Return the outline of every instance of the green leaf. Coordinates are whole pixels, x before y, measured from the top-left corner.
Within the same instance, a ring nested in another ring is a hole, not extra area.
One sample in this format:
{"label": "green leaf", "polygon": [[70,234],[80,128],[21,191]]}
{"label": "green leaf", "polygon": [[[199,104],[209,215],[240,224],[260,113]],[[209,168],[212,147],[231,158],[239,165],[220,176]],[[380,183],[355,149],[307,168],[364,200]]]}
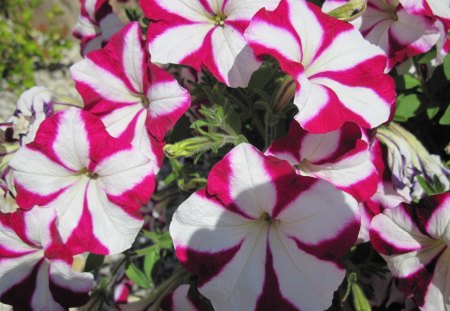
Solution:
{"label": "green leaf", "polygon": [[433,184],[435,191],[436,194],[440,194],[444,192],[446,192],[446,187],[442,183],[437,175],[434,175],[433,178]]}
{"label": "green leaf", "polygon": [[435,191],[431,185],[427,182],[423,176],[419,175],[418,174],[417,179],[418,181],[421,186],[427,194],[427,195],[431,195],[435,194]]}
{"label": "green leaf", "polygon": [[352,287],[353,304],[356,311],[371,311],[371,307],[369,302],[362,289],[359,284],[353,282]]}
{"label": "green leaf", "polygon": [[94,254],[90,253],[87,258],[84,270],[86,272],[91,272],[98,269],[103,263],[104,261],[105,256],[101,255]]}
{"label": "green leaf", "polygon": [[394,120],[400,122],[404,122],[408,120],[410,118],[415,116],[421,104],[421,103],[417,95],[415,94],[403,95],[403,94],[398,97],[397,102],[397,106],[394,118]]}
{"label": "green leaf", "polygon": [[275,72],[271,65],[267,63],[265,63],[254,73],[253,74],[249,82],[248,88],[251,90],[259,89],[263,89],[272,79]]}
{"label": "green leaf", "polygon": [[445,58],[444,59],[443,66],[445,77],[446,75],[447,80],[450,80],[450,54],[447,54]]}
{"label": "green leaf", "polygon": [[440,119],[439,122],[439,124],[444,125],[450,125],[450,105],[448,105],[444,113]]}
{"label": "green leaf", "polygon": [[138,268],[134,263],[130,262],[125,272],[128,278],[139,286],[146,289],[150,287],[150,282],[147,277],[145,273],[138,269]]}
{"label": "green leaf", "polygon": [[143,230],[144,236],[145,236],[151,239],[155,245],[156,245],[162,249],[172,249],[173,245],[172,239],[171,238],[169,232],[163,232],[163,233],[147,231]]}
{"label": "green leaf", "polygon": [[151,275],[154,267],[157,262],[160,258],[160,251],[158,247],[154,247],[156,248],[151,249],[149,253],[145,256],[144,261],[144,272],[148,279],[149,280],[153,283],[152,277]]}
{"label": "green leaf", "polygon": [[396,83],[396,88],[400,90],[408,90],[420,86],[420,80],[419,80],[412,76],[407,74],[400,76],[398,76],[394,78]]}
{"label": "green leaf", "polygon": [[436,58],[436,50],[434,49],[426,53],[419,56],[417,61],[418,61],[419,64],[424,64],[428,63],[434,59]]}
{"label": "green leaf", "polygon": [[236,134],[240,134],[241,130],[241,120],[239,115],[235,110],[230,107],[228,107],[226,111],[226,122],[233,130]]}
{"label": "green leaf", "polygon": [[440,109],[440,107],[439,107],[433,106],[435,107],[431,107],[427,108],[426,112],[429,120],[433,119],[438,113]]}

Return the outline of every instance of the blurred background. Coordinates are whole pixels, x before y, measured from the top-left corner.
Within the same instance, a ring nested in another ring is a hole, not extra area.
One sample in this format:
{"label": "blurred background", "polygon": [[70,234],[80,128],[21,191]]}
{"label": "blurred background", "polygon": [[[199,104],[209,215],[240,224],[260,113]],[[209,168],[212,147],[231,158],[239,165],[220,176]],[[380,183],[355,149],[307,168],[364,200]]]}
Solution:
{"label": "blurred background", "polygon": [[13,113],[17,99],[24,90],[36,85],[44,85],[57,94],[77,96],[73,82],[70,78],[68,67],[81,58],[78,43],[72,36],[71,32],[77,20],[80,10],[80,3],[76,0],[0,0],[0,122],[4,122]]}

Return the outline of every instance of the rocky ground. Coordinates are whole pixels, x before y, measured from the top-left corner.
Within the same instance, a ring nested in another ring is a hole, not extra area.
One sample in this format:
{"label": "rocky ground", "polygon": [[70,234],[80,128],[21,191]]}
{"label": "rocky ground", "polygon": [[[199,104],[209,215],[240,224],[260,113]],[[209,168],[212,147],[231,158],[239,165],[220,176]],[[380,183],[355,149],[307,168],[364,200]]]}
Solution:
{"label": "rocky ground", "polygon": [[[74,40],[73,48],[67,52],[62,66],[57,70],[52,71],[44,70],[36,71],[35,78],[36,85],[44,86],[57,94],[75,97],[79,96],[74,87],[74,82],[70,79],[69,68],[72,64],[80,59],[79,48],[78,42]],[[71,36],[71,30],[75,24],[79,13],[79,1],[73,0],[44,0],[41,6],[35,11],[35,20],[32,22],[36,29],[43,31],[48,27],[47,23],[46,12],[50,10],[55,3],[62,9],[63,14],[57,18],[55,22],[61,24],[61,31],[69,37]],[[11,92],[5,91],[0,88],[0,122],[6,121],[14,111],[17,100],[19,95]]]}

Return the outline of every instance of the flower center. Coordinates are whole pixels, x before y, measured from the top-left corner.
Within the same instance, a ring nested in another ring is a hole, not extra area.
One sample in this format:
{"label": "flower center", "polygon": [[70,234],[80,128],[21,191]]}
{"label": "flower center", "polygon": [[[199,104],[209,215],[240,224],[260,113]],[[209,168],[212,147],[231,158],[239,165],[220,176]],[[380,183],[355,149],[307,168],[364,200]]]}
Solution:
{"label": "flower center", "polygon": [[99,176],[99,175],[90,171],[86,168],[84,168],[80,170],[76,175],[84,175],[88,177],[89,179],[93,179],[96,180]]}
{"label": "flower center", "polygon": [[266,212],[264,213],[263,213],[259,219],[263,221],[263,222],[267,222],[269,224],[276,220],[270,215]]}
{"label": "flower center", "polygon": [[139,96],[141,100],[142,106],[145,108],[149,107],[150,103],[150,101],[146,95],[144,94],[139,94]]}
{"label": "flower center", "polygon": [[214,17],[214,21],[215,25],[222,27],[224,26],[224,22],[226,18],[222,13],[220,13]]}
{"label": "flower center", "polygon": [[387,1],[385,0],[385,5],[384,12],[386,12],[391,20],[396,21],[398,21],[397,8],[399,6],[399,2],[396,0]]}

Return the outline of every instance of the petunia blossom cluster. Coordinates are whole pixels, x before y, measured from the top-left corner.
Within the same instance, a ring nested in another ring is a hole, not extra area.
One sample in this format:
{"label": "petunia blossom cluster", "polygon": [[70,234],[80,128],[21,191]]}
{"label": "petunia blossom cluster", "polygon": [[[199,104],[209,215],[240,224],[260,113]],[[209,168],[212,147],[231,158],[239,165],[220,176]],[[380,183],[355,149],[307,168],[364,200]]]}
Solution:
{"label": "petunia blossom cluster", "polygon": [[[447,248],[447,225],[450,212],[450,171],[437,155],[431,155],[413,134],[395,122],[405,106],[396,107],[396,100],[420,91],[433,97],[432,108],[441,103],[441,93],[430,88],[428,78],[422,75],[418,57],[434,48],[436,63],[442,63],[449,47],[450,7],[449,0],[368,0],[354,13],[353,1],[327,0],[322,7],[305,0],[138,0],[137,10],[127,11],[128,23],[119,18],[116,9],[122,2],[80,0],[82,11],[72,34],[80,40],[82,58],[69,69],[80,99],[64,98],[41,86],[30,89],[18,100],[16,113],[0,126],[0,301],[18,310],[66,310],[72,307],[100,308],[105,305],[120,310],[323,310],[348,303],[349,294],[357,306],[371,305],[363,290],[370,282],[367,271],[380,278],[382,272],[395,282],[395,291],[410,297],[421,310],[448,310],[449,255]],[[393,68],[413,56],[417,75],[402,81]],[[96,258],[113,258],[102,281],[99,276],[106,270],[88,268]],[[88,257],[85,270],[77,268],[74,261]],[[369,259],[358,260],[364,247],[371,249]],[[407,92],[397,97],[400,81]],[[435,71],[447,74],[445,64]],[[447,112],[436,112],[443,120]]]}

